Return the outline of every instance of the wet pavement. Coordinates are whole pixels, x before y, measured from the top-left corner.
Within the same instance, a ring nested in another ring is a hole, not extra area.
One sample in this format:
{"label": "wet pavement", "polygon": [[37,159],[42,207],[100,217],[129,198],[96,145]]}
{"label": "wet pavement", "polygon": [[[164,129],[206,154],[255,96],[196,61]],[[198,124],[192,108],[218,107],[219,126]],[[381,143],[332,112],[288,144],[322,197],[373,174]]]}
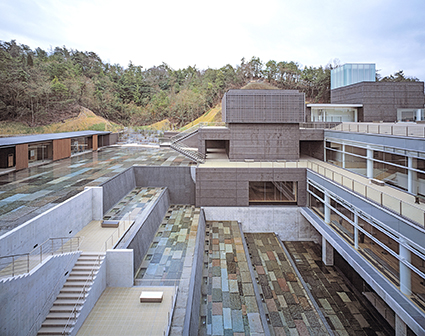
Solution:
{"label": "wet pavement", "polygon": [[[178,284],[182,277],[184,270],[185,257],[192,258],[192,254],[194,249],[199,219],[200,209],[190,205],[171,205],[160,226],[142,263],[136,276],[135,284],[152,285],[173,285]],[[185,278],[189,278],[190,272],[185,274]],[[189,248],[191,253],[187,252]]]}
{"label": "wet pavement", "polygon": [[244,249],[238,222],[234,221],[207,221],[206,226],[205,260],[207,260],[205,265],[208,269],[208,277],[205,277],[202,290],[200,335],[215,335],[234,336],[255,334],[256,335],[265,335],[261,321],[259,310],[255,296],[250,272]]}
{"label": "wet pavement", "polygon": [[312,242],[284,242],[302,277],[307,284],[315,300],[322,311],[332,330],[338,335],[348,335],[359,336],[364,335],[373,336],[394,335],[394,331],[381,317],[375,318],[370,312],[370,305],[365,301],[358,298],[356,294],[348,287],[343,278],[333,266],[325,266],[321,260],[321,250],[319,245]]}
{"label": "wet pavement", "polygon": [[271,335],[329,335],[323,323],[308,296],[300,280],[297,276],[285,253],[276,237],[274,233],[244,233],[250,255],[250,257],[255,269],[255,275],[263,302],[264,309],[268,318]]}
{"label": "wet pavement", "polygon": [[189,166],[193,164],[189,159],[171,149],[136,146],[121,147],[117,146],[102,149],[96,152],[90,152],[70,158],[0,176],[0,236],[34,217],[77,194],[87,186],[97,186],[130,167],[134,165],[159,166]]}

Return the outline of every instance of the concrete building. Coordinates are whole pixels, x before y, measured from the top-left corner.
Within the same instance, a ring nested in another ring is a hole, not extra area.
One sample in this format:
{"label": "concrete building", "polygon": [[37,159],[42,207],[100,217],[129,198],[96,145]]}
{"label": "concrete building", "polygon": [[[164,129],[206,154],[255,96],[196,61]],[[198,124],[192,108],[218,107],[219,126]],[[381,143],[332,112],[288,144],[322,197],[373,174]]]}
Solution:
{"label": "concrete building", "polygon": [[[400,123],[396,124],[349,122],[330,128],[324,121],[306,123],[304,95],[296,91],[270,90],[229,90],[222,99],[224,126],[201,127],[174,138],[172,145],[194,162],[190,164],[170,149],[156,149],[147,160],[142,149],[127,158],[130,166],[121,167],[118,148],[102,160],[71,162],[68,175],[63,176],[54,171],[48,183],[64,183],[64,187],[97,182],[0,237],[1,274],[6,274],[0,281],[0,325],[5,335],[64,332],[73,335],[95,334],[102,328],[96,324],[102,314],[119,315],[124,308],[119,302],[129,297],[127,314],[148,314],[156,308],[139,303],[140,291],[152,291],[166,293],[168,300],[158,305],[157,318],[164,313],[165,320],[154,328],[158,334],[176,335],[254,333],[263,335],[288,334],[377,334],[366,319],[359,317],[360,305],[353,304],[354,294],[345,294],[346,284],[326,282],[333,295],[316,292],[321,278],[307,273],[314,266],[333,274],[338,273],[333,265],[339,268],[357,292],[392,329],[388,334],[403,335],[425,335],[425,186],[425,124]],[[374,111],[371,100],[339,101],[353,114],[356,107],[360,121],[377,116],[387,118],[380,109],[381,101],[376,98]],[[61,239],[63,243],[44,260],[29,254],[24,261],[23,271],[15,272],[15,262],[44,242],[52,246]],[[10,218],[23,204],[11,205],[21,199],[32,199],[32,194],[5,188],[0,204],[7,204]],[[423,83],[414,83],[414,97],[393,108],[424,108]],[[314,260],[310,252],[287,251],[295,242],[314,242],[312,246],[320,246],[320,260]],[[360,82],[332,89],[332,94],[369,85],[379,87],[379,83]],[[88,272],[90,287],[73,295],[70,282],[80,283]],[[196,154],[183,143],[189,138],[198,142]],[[79,298],[72,308],[63,308],[73,296]],[[109,170],[99,176],[100,165],[111,165]],[[342,304],[337,314],[330,301]],[[149,322],[155,318],[140,315],[137,319]],[[144,328],[128,319],[131,329]],[[344,319],[341,314],[357,315],[357,319]],[[45,190],[41,188],[35,192],[43,200]],[[72,180],[84,164],[80,178]],[[85,243],[78,243],[78,236],[85,236]],[[71,315],[67,320],[58,307]],[[118,318],[114,323],[124,329]],[[385,82],[383,91],[390,92]],[[35,267],[28,266],[36,259]]]}

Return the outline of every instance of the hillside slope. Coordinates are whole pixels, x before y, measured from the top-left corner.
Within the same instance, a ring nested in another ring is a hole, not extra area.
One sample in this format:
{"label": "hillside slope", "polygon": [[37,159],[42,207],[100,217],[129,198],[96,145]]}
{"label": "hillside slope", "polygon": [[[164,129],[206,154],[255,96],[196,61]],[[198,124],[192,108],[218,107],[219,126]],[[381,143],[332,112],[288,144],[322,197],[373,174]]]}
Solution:
{"label": "hillside slope", "polygon": [[44,126],[34,127],[30,127],[23,123],[10,121],[4,121],[0,122],[0,135],[37,134],[56,133],[65,132],[91,130],[100,131],[107,131],[116,132],[122,129],[123,127],[95,114],[87,108],[81,107],[78,116],[64,120],[60,122]]}

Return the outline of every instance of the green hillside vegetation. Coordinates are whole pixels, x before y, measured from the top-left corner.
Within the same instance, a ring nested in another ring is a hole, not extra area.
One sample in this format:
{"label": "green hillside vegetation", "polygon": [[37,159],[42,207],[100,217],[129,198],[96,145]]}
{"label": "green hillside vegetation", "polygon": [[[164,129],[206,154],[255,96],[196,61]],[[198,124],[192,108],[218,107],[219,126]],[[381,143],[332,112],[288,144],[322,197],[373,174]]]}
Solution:
{"label": "green hillside vegetation", "polygon": [[[78,116],[82,107],[86,108],[114,123],[126,126],[138,126],[149,125],[168,119],[173,128],[178,128],[193,121],[220,102],[223,95],[229,89],[240,88],[253,81],[262,81],[262,84],[250,83],[251,87],[268,84],[280,89],[296,89],[305,93],[307,102],[330,102],[330,72],[332,65],[316,67],[307,66],[302,67],[296,62],[277,61],[271,60],[265,63],[256,56],[247,61],[243,58],[240,64],[235,66],[228,64],[218,69],[198,69],[194,66],[176,70],[165,63],[146,69],[131,62],[127,67],[116,64],[104,63],[96,53],[69,49],[64,46],[47,51],[38,48],[34,50],[13,40],[9,42],[0,41],[0,121],[19,121],[32,128],[50,124]],[[400,72],[388,80],[398,80],[405,75]]]}

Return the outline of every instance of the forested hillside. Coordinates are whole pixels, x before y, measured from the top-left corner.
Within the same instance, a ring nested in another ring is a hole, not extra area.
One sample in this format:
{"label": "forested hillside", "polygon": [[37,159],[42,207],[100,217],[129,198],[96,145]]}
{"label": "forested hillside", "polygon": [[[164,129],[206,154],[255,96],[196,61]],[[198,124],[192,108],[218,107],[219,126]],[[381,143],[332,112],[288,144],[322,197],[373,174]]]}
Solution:
{"label": "forested hillside", "polygon": [[282,89],[295,89],[305,92],[307,102],[330,102],[330,64],[325,67],[300,67],[299,63],[271,60],[265,63],[257,57],[253,57],[248,61],[242,59],[240,64],[235,66],[228,64],[218,69],[198,69],[194,66],[176,70],[164,63],[147,69],[131,63],[126,67],[116,64],[104,63],[95,52],[83,52],[62,47],[57,47],[49,52],[38,48],[32,51],[27,45],[19,44],[13,40],[9,42],[0,41],[0,120],[11,120],[24,122],[31,126],[44,125],[77,115],[82,106],[109,120],[125,125],[147,125],[167,118],[178,127],[195,119],[219,102],[226,91],[232,88],[240,88],[252,80],[262,80]]}

